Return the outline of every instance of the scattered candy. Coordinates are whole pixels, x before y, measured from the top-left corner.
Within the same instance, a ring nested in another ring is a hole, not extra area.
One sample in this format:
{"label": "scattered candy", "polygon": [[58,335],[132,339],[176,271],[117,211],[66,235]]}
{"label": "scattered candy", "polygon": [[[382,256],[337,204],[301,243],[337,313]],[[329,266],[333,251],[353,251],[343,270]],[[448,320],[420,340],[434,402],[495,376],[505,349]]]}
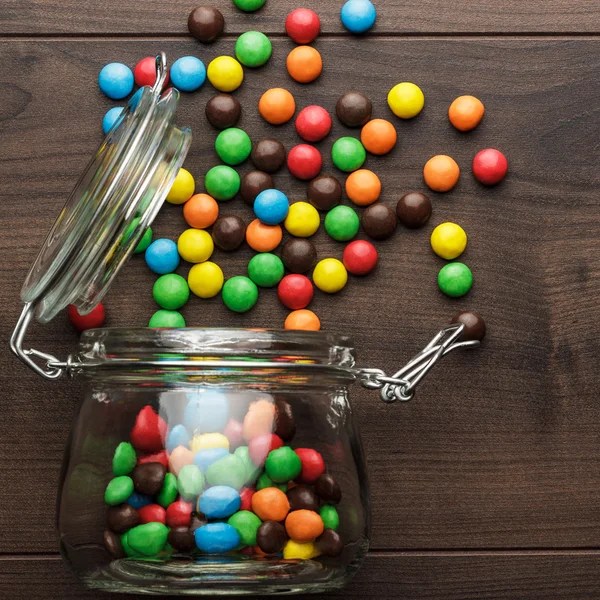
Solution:
{"label": "scattered candy", "polygon": [[286,34],[295,42],[299,44],[309,44],[320,34],[320,20],[318,16],[314,11],[304,8],[299,8],[290,12],[287,17],[285,23]]}
{"label": "scattered candy", "polygon": [[245,161],[250,155],[252,148],[251,140],[246,132],[238,128],[229,128],[222,131],[217,137],[215,143],[215,149],[217,154],[222,161],[229,165],[238,165]]}
{"label": "scattered candy", "polygon": [[265,4],[266,0],[233,0],[234,4],[241,10],[248,12],[252,12],[257,10]]}
{"label": "scattered candy", "polygon": [[193,176],[185,169],[181,168],[178,172],[177,176],[166,197],[166,201],[172,204],[182,204],[190,199],[194,193],[195,189],[195,182]]}
{"label": "scattered candy", "polygon": [[214,244],[211,236],[207,231],[190,228],[183,232],[178,239],[177,244],[179,254],[185,260],[192,263],[200,263],[209,259],[214,250]]}
{"label": "scattered candy", "polygon": [[397,219],[396,214],[389,206],[379,202],[368,207],[363,213],[361,221],[365,233],[370,237],[376,240],[383,240],[389,238],[394,232],[397,226]]}
{"label": "scattered candy", "polygon": [[316,263],[317,253],[314,245],[309,241],[305,239],[290,239],[283,246],[281,252],[281,259],[285,267],[293,273],[299,273],[303,274],[311,270]]}
{"label": "scattered candy", "polygon": [[402,82],[393,87],[388,94],[387,102],[390,108],[395,115],[403,119],[410,119],[415,117],[422,111],[424,104],[424,95],[421,89],[413,83],[407,82]]}
{"label": "scattered candy", "polygon": [[358,139],[351,137],[341,137],[333,144],[331,152],[333,162],[336,167],[342,171],[350,172],[359,169],[363,164],[366,158],[366,152],[362,144]]}
{"label": "scattered candy", "polygon": [[377,155],[383,155],[388,153],[395,147],[397,140],[397,135],[395,127],[389,121],[382,119],[373,119],[364,126],[361,131],[361,141],[366,150],[371,153]]}
{"label": "scattered candy", "polygon": [[72,325],[78,332],[82,332],[86,330],[102,327],[105,321],[105,310],[102,303],[98,303],[90,312],[82,316],[75,305],[69,305],[67,310],[68,318]]}
{"label": "scattered candy", "polygon": [[341,20],[344,27],[353,33],[364,33],[374,26],[376,18],[376,10],[373,4],[370,0],[348,0],[343,6],[341,10]]}
{"label": "scattered candy", "polygon": [[252,68],[262,66],[270,59],[272,52],[272,45],[267,36],[260,32],[254,31],[248,31],[239,36],[235,45],[235,51],[236,57],[242,65]]}
{"label": "scattered candy", "polygon": [[180,257],[177,248],[177,244],[171,240],[165,238],[156,240],[149,245],[145,253],[145,262],[152,271],[160,275],[171,273],[176,270],[179,265]]}
{"label": "scattered candy", "polygon": [[240,543],[240,538],[235,528],[226,523],[215,522],[206,524],[199,528],[194,532],[196,544],[201,551],[211,554],[228,552],[234,550]]}
{"label": "scattered candy", "polygon": [[504,179],[508,170],[508,162],[504,154],[497,150],[491,148],[480,151],[474,158],[472,168],[474,177],[481,183],[485,185],[495,185]]}
{"label": "scattered candy", "polygon": [[98,79],[99,86],[102,92],[111,99],[119,100],[124,98],[132,92],[134,84],[134,75],[130,68],[121,63],[109,63],[103,67],[99,74]]}
{"label": "scattered candy", "polygon": [[306,202],[296,202],[290,206],[288,214],[284,222],[284,227],[291,235],[302,238],[311,236],[318,230],[320,223],[320,216],[316,209],[310,204]]}
{"label": "scattered candy", "polygon": [[189,199],[184,205],[183,210],[183,217],[189,226],[198,229],[204,229],[214,224],[219,214],[219,205],[212,197],[207,194],[196,194]]}
{"label": "scattered candy", "polygon": [[381,183],[377,175],[371,171],[366,169],[360,169],[350,174],[346,181],[345,187],[348,198],[354,203],[359,206],[367,206],[378,200],[381,193]]}
{"label": "scattered candy", "polygon": [[241,245],[245,238],[246,232],[246,226],[242,219],[234,215],[226,215],[219,218],[214,224],[212,232],[212,237],[215,245],[222,250],[227,252],[235,250]]}
{"label": "scattered candy", "polygon": [[438,285],[441,291],[448,296],[455,298],[461,297],[467,294],[470,290],[472,286],[473,280],[472,272],[465,264],[458,262],[454,262],[444,266],[440,271],[438,275]]}
{"label": "scattered candy", "polygon": [[484,337],[486,332],[486,324],[482,317],[474,311],[465,311],[454,316],[451,323],[460,323],[464,325],[464,327],[461,339],[466,341],[473,340],[481,341]]}
{"label": "scattered candy", "polygon": [[360,225],[360,220],[356,212],[351,207],[343,205],[339,205],[330,210],[327,214],[324,222],[325,230],[331,237],[337,241],[347,241],[353,238],[358,232]]}
{"label": "scattered candy", "polygon": [[182,91],[191,92],[198,90],[204,83],[206,79],[206,68],[203,62],[199,59],[193,56],[185,56],[176,60],[171,67],[170,72],[171,81],[176,88]]}
{"label": "scattered candy", "polygon": [[227,129],[236,125],[241,115],[242,108],[238,100],[229,94],[221,93],[210,98],[206,105],[205,112],[207,119],[211,125],[218,129]]}
{"label": "scattered candy", "polygon": [[342,194],[342,188],[340,183],[335,177],[324,175],[314,179],[308,184],[307,193],[307,198],[309,202],[319,210],[329,210],[335,206],[340,202]]}
{"label": "scattered candy", "polygon": [[286,123],[293,117],[295,110],[295,102],[294,98],[290,92],[282,88],[273,88],[266,91],[260,98],[258,108],[261,115],[267,122],[274,125],[278,125]]}
{"label": "scattered candy", "polygon": [[349,273],[356,275],[365,275],[371,272],[377,264],[378,260],[378,254],[376,249],[370,242],[362,240],[356,240],[347,245],[343,254],[343,263]]}
{"label": "scattered candy", "polygon": [[269,253],[261,253],[254,256],[248,263],[248,277],[257,285],[261,287],[273,287],[280,282],[284,275],[284,266],[280,258],[273,254]]}
{"label": "scattered candy", "polygon": [[277,290],[279,299],[283,305],[292,310],[303,309],[311,302],[314,292],[313,286],[310,280],[302,274],[291,274],[285,276],[280,282]]}
{"label": "scattered candy", "polygon": [[457,184],[460,174],[460,169],[457,163],[450,156],[444,155],[436,155],[426,162],[423,173],[425,182],[430,189],[437,192],[448,192]]}
{"label": "scattered candy", "polygon": [[224,165],[219,165],[212,168],[206,173],[204,185],[208,194],[217,200],[222,201],[229,200],[235,197],[239,190],[241,185],[239,174],[231,167]]}
{"label": "scattered candy", "polygon": [[485,110],[482,102],[474,96],[465,95],[455,99],[450,106],[448,112],[448,116],[451,123],[456,129],[465,132],[474,129],[481,121],[484,115]]}
{"label": "scattered candy", "polygon": [[157,279],[153,287],[153,296],[156,303],[162,308],[169,310],[176,310],[185,305],[189,298],[189,287],[185,279],[177,274],[171,273],[163,275]]}
{"label": "scattered candy", "polygon": [[307,309],[303,309],[292,311],[286,318],[284,324],[284,329],[289,330],[295,330],[316,331],[320,330],[321,326],[320,320],[315,313]]}
{"label": "scattered candy", "polygon": [[186,322],[182,315],[176,311],[160,309],[153,314],[148,323],[148,328],[181,328],[186,327]]}
{"label": "scattered candy", "polygon": [[252,308],[256,303],[258,299],[258,289],[255,283],[247,277],[241,276],[236,276],[227,280],[223,286],[222,293],[223,302],[232,311],[240,313],[246,312]]}
{"label": "scattered candy", "polygon": [[289,53],[286,61],[286,65],[288,72],[293,79],[301,83],[309,83],[318,78],[322,71],[323,65],[320,53],[314,48],[310,46],[298,46]]}
{"label": "scattered candy", "polygon": [[348,277],[346,269],[342,262],[334,258],[327,258],[320,261],[316,266],[313,272],[313,280],[315,285],[322,291],[328,293],[335,293],[341,290],[346,285]]}
{"label": "scattered candy", "polygon": [[285,148],[281,142],[272,138],[266,138],[259,141],[252,150],[251,159],[258,170],[268,173],[274,173],[280,169],[285,163],[286,159],[286,152]]}
{"label": "scattered candy", "polygon": [[192,293],[201,298],[211,298],[215,296],[221,291],[224,281],[224,277],[223,272],[218,265],[209,261],[197,264],[191,268],[188,274],[188,284]]}
{"label": "scattered candy", "polygon": [[396,214],[400,222],[407,227],[412,228],[420,228],[426,224],[431,216],[432,212],[432,205],[430,199],[425,195],[419,192],[409,192],[400,198],[397,204],[396,210]]}
{"label": "scattered candy", "polygon": [[359,92],[348,92],[341,96],[336,103],[336,113],[339,120],[348,127],[359,127],[365,125],[371,117],[372,109],[372,101],[366,96]]}
{"label": "scattered candy", "polygon": [[201,6],[192,10],[188,18],[188,28],[192,36],[202,42],[207,43],[213,42],[220,36],[224,29],[225,22],[222,13],[216,8],[209,6]]}
{"label": "scattered candy", "polygon": [[289,210],[289,201],[286,195],[280,191],[275,189],[270,189],[262,192],[255,198],[254,207],[254,211],[258,219],[263,223],[269,225],[275,225],[283,222],[287,215]]}
{"label": "scattered candy", "polygon": [[269,174],[259,170],[254,170],[245,174],[241,179],[240,194],[245,203],[252,207],[253,207],[256,196],[261,192],[274,186],[272,177]]}
{"label": "scattered candy", "polygon": [[302,139],[311,142],[318,142],[325,138],[330,132],[332,125],[332,120],[327,110],[320,106],[315,105],[311,105],[304,108],[298,115],[295,122],[296,131]]}
{"label": "scattered candy", "polygon": [[287,161],[288,169],[292,175],[303,180],[307,180],[315,178],[319,173],[322,167],[322,156],[318,149],[308,144],[300,144],[293,147],[288,154]]}
{"label": "scattered candy", "polygon": [[242,83],[244,75],[242,66],[238,61],[231,57],[227,56],[221,56],[212,60],[209,64],[207,71],[207,75],[210,82],[216,89],[222,92],[231,92],[239,88]]}
{"label": "scattered candy", "polygon": [[102,129],[104,134],[107,135],[112,128],[120,117],[123,112],[123,107],[115,107],[108,110],[105,114],[102,121]]}
{"label": "scattered candy", "polygon": [[283,234],[280,225],[267,225],[262,223],[258,218],[251,222],[246,231],[246,241],[251,248],[258,252],[269,252],[275,249],[281,242]]}
{"label": "scattered candy", "polygon": [[457,258],[465,250],[467,243],[467,236],[464,230],[458,224],[447,222],[439,225],[433,230],[430,240],[431,246],[434,252],[439,256],[447,260],[451,260]]}

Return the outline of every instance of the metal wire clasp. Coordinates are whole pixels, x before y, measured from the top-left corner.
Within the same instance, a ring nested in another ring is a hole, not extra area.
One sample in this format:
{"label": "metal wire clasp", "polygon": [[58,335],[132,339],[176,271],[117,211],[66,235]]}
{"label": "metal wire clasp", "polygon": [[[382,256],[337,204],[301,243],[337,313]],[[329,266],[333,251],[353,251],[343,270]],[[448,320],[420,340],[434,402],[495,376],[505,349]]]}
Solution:
{"label": "metal wire clasp", "polygon": [[385,372],[380,369],[369,368],[360,370],[358,377],[361,384],[368,389],[380,389],[380,397],[385,402],[408,401],[413,398],[416,386],[442,357],[454,350],[460,348],[473,348],[481,345],[478,340],[459,341],[465,326],[461,323],[456,323],[448,326],[439,331],[424,349],[416,355],[401,369],[391,377],[386,376]]}

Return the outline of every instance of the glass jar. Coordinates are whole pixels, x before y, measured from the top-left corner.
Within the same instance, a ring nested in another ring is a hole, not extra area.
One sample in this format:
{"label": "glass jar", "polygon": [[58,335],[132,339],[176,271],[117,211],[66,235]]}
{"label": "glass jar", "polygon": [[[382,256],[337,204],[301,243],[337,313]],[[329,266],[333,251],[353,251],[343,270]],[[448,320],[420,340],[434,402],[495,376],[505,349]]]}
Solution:
{"label": "glass jar", "polygon": [[477,347],[481,336],[460,321],[443,328],[422,351],[390,378],[380,369],[355,367],[351,340],[330,333],[231,329],[100,329],[83,332],[78,350],[65,361],[25,345],[26,330],[34,317],[44,324],[71,303],[84,315],[95,307],[157,213],[189,149],[191,132],[174,124],[177,90],[161,91],[166,77],[166,58],[157,56],[157,80],[153,88],[141,88],[133,97],[82,176],[58,218],[27,277],[22,290],[23,310],[10,341],[12,353],[49,381],[65,375],[83,377],[85,391],[66,453],[57,506],[61,552],[78,577],[89,587],[120,592],[196,594],[320,592],[343,586],[358,568],[369,546],[368,485],[359,435],[347,389],[354,380],[378,392],[385,402],[410,400],[418,383],[441,357],[455,349]]}

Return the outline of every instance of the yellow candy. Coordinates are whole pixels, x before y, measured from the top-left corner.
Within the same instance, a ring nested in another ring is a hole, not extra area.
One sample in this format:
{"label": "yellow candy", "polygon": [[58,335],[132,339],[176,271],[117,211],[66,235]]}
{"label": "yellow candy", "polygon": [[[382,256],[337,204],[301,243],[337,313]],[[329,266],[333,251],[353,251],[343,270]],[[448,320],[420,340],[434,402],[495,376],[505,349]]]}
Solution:
{"label": "yellow candy", "polygon": [[209,65],[207,71],[207,76],[212,85],[218,90],[224,92],[230,92],[236,90],[242,83],[244,75],[242,65],[236,60],[229,56],[221,56],[212,60]]}
{"label": "yellow candy", "polygon": [[318,230],[320,223],[320,217],[318,212],[314,206],[306,202],[296,202],[290,206],[288,214],[284,222],[284,226],[289,233],[297,237],[307,237],[311,236]]}
{"label": "yellow candy", "polygon": [[313,282],[319,289],[327,293],[335,293],[339,291],[346,285],[348,277],[346,269],[341,261],[333,258],[327,258],[320,261],[316,266],[313,272]]}
{"label": "yellow candy", "polygon": [[284,547],[283,554],[284,559],[293,559],[308,560],[319,555],[319,553],[314,543],[310,542],[306,543],[300,543],[289,540]]}
{"label": "yellow candy", "polygon": [[175,180],[167,194],[166,201],[172,204],[182,204],[191,198],[195,190],[195,182],[193,176],[185,169],[181,168],[178,173]]}
{"label": "yellow candy", "polygon": [[393,87],[388,94],[388,105],[395,115],[403,119],[409,119],[418,115],[424,107],[424,97],[423,93],[419,87],[412,83],[406,82],[402,82]]}
{"label": "yellow candy", "polygon": [[222,287],[224,282],[224,276],[220,267],[217,264],[207,261],[202,263],[193,265],[188,274],[188,284],[192,292],[197,296],[201,298],[211,298],[218,294]]}
{"label": "yellow candy", "polygon": [[194,436],[189,445],[192,453],[194,454],[200,450],[219,448],[224,448],[229,450],[230,446],[228,438],[224,435],[220,433],[209,433],[205,434],[199,434]]}
{"label": "yellow candy", "polygon": [[434,252],[442,258],[449,260],[457,258],[465,250],[467,243],[467,236],[464,230],[459,225],[450,222],[446,222],[437,226],[433,231],[431,235],[431,246]]}
{"label": "yellow candy", "polygon": [[188,229],[181,234],[177,243],[178,251],[181,257],[185,260],[192,263],[200,263],[208,260],[212,254],[214,249],[214,244],[211,235],[207,232],[203,230],[193,229]]}

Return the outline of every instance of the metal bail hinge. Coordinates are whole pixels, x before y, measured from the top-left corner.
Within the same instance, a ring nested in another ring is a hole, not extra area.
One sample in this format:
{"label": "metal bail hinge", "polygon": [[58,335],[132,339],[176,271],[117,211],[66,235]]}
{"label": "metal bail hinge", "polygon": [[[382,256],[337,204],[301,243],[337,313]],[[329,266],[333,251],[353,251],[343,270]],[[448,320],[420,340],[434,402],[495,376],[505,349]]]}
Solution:
{"label": "metal bail hinge", "polygon": [[380,389],[380,397],[384,402],[407,401],[411,400],[414,395],[414,391],[417,385],[440,359],[451,351],[460,348],[473,348],[480,345],[479,340],[459,341],[465,327],[461,322],[442,328],[423,350],[416,355],[401,369],[391,377],[386,376],[385,372],[380,369],[361,369],[358,376],[360,383],[368,389]]}

